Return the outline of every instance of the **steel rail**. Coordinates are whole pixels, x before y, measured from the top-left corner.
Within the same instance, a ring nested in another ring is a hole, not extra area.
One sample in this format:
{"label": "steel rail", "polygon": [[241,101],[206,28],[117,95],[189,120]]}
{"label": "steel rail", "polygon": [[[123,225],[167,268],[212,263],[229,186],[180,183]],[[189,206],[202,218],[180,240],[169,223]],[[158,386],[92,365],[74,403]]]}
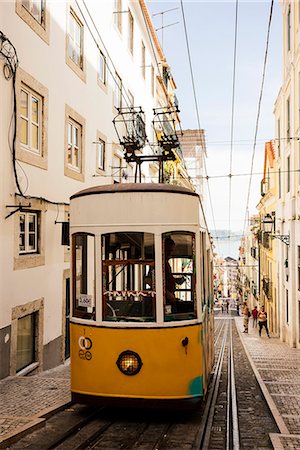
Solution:
{"label": "steel rail", "polygon": [[208,450],[215,408],[217,397],[219,390],[220,381],[222,372],[222,368],[224,357],[228,332],[228,320],[226,320],[226,328],[223,337],[221,347],[213,377],[212,382],[211,388],[208,395],[202,421],[200,427],[199,431],[194,442],[193,449],[196,450]]}

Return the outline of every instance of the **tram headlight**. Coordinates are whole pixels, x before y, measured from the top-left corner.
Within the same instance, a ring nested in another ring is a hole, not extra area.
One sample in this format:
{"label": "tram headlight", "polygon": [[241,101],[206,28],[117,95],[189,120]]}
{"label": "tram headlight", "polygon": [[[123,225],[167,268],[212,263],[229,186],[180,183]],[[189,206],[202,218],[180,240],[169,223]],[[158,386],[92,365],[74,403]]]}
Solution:
{"label": "tram headlight", "polygon": [[143,363],[139,355],[136,353],[130,350],[126,350],[120,354],[116,363],[119,369],[123,374],[128,375],[134,375],[138,373],[141,369]]}

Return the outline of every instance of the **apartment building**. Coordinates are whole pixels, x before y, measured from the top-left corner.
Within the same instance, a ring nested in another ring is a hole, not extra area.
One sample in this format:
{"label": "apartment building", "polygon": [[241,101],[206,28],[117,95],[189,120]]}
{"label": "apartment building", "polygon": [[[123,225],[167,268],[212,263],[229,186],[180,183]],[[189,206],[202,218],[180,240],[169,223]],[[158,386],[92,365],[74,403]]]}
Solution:
{"label": "apartment building", "polygon": [[291,346],[300,348],[300,112],[300,46],[299,42],[300,24],[300,7],[299,2],[285,1],[281,1],[283,22],[283,82],[275,104],[275,124],[276,130],[275,147],[276,173],[278,189],[276,195],[276,207],[273,212],[274,219],[272,232],[276,243],[276,268],[278,287],[278,324],[280,338]]}
{"label": "apartment building", "polygon": [[[69,339],[68,324],[70,308],[70,250],[68,246],[68,215],[70,194],[93,185],[135,181],[135,165],[125,160],[113,120],[127,107],[124,123],[119,126],[130,134],[137,123],[136,111],[144,111],[139,117],[140,135],[149,139],[138,151],[143,154],[151,154],[157,135],[152,109],[166,107],[166,115],[179,114],[168,108],[173,104],[175,84],[157,38],[144,0],[135,1],[119,0],[109,2],[32,0],[16,0],[0,3],[0,83],[1,101],[0,142],[1,213],[0,220],[0,309],[0,378],[54,367],[69,357]],[[142,163],[141,181],[158,181],[158,163]]]}

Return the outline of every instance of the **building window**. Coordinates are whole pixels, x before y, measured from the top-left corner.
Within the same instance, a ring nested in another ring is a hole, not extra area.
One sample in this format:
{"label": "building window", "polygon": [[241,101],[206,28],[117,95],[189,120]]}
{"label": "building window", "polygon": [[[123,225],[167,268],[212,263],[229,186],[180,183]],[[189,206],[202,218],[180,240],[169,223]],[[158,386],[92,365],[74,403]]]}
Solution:
{"label": "building window", "polygon": [[145,77],[145,64],[146,60],[145,53],[145,46],[143,40],[141,43],[141,72],[144,79]]}
{"label": "building window", "polygon": [[18,319],[17,324],[17,339],[16,362],[16,370],[17,372],[23,369],[36,361],[36,312],[25,316]]}
{"label": "building window", "polygon": [[151,92],[152,96],[154,96],[155,88],[155,74],[153,65],[151,65]]}
{"label": "building window", "polygon": [[122,104],[122,81],[120,77],[116,72],[115,74],[115,78],[114,95],[114,106],[117,108],[121,108]]}
{"label": "building window", "polygon": [[105,170],[105,142],[101,139],[99,137],[97,145],[97,169],[100,170]]}
{"label": "building window", "polygon": [[81,69],[83,69],[83,26],[82,24],[72,9],[71,8],[69,16],[69,21],[68,44],[68,55],[71,60]]}
{"label": "building window", "polygon": [[65,120],[66,120],[65,139],[65,166],[64,173],[65,175],[80,181],[84,181],[84,145],[85,123],[85,119],[81,116],[73,109],[66,105]]}
{"label": "building window", "polygon": [[130,52],[133,54],[134,48],[134,20],[132,14],[129,9],[128,14],[128,43]]}
{"label": "building window", "polygon": [[19,254],[38,253],[38,212],[20,212],[20,219],[19,242]]}
{"label": "building window", "polygon": [[100,50],[99,53],[99,80],[104,84],[106,84],[106,59],[104,55]]}
{"label": "building window", "polygon": [[122,30],[122,0],[115,0],[114,5],[115,11],[114,9],[113,15],[114,13],[114,23],[115,25],[118,29],[121,34]]}
{"label": "building window", "polygon": [[81,133],[82,135],[81,129],[81,125],[77,123],[70,118],[69,117],[68,128],[68,166],[74,170],[81,172]]}
{"label": "building window", "polygon": [[26,9],[39,24],[43,24],[44,20],[44,1],[42,0],[39,1],[35,0],[22,0],[22,4]]}
{"label": "building window", "polygon": [[112,176],[115,184],[120,183],[121,183],[122,179],[122,159],[119,157],[115,155],[113,157]]}
{"label": "building window", "polygon": [[16,12],[21,19],[42,39],[48,44],[50,42],[49,38],[50,32],[50,16],[47,12],[46,5],[46,0],[15,0]]}
{"label": "building window", "polygon": [[290,156],[288,156],[287,159],[287,192],[290,192]]}
{"label": "building window", "polygon": [[42,107],[43,101],[42,97],[23,84],[21,85],[20,106],[21,132],[20,139],[22,147],[38,155],[41,155],[41,148],[42,112]]}
{"label": "building window", "polygon": [[16,89],[18,93],[17,98],[17,139],[16,158],[26,163],[46,170],[48,166],[48,90],[39,82],[20,68],[19,67],[16,80]]}
{"label": "building window", "polygon": [[287,17],[287,50],[290,51],[291,49],[291,8],[290,5],[288,10]]}
{"label": "building window", "polygon": [[290,137],[290,131],[291,133],[290,126],[290,98],[288,98],[287,103],[287,139],[291,138]]}

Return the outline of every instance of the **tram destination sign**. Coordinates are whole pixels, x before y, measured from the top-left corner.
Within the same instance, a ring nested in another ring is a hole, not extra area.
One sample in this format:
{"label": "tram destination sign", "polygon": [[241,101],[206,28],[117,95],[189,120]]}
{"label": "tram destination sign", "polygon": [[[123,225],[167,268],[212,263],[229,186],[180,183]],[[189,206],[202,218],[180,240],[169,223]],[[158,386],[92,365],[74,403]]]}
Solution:
{"label": "tram destination sign", "polygon": [[93,305],[93,296],[91,295],[85,294],[81,294],[79,297],[78,302],[78,306],[85,307],[92,307]]}

